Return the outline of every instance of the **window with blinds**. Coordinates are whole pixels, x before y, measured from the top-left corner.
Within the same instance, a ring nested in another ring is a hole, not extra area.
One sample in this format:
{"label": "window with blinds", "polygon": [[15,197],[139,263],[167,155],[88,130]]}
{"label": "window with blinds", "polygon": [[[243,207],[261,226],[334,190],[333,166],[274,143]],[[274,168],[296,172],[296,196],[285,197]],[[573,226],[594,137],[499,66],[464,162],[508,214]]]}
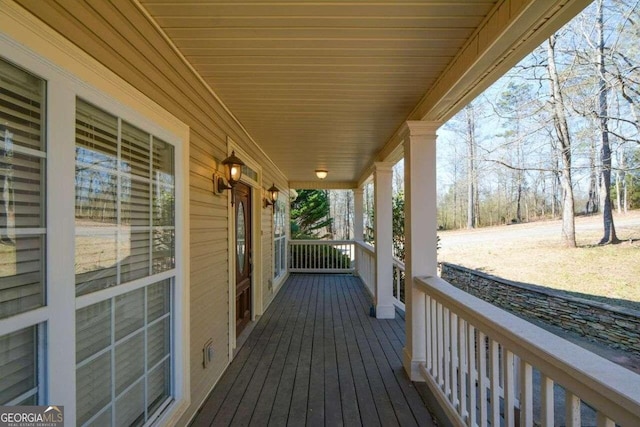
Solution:
{"label": "window with blinds", "polygon": [[45,240],[45,165],[46,155],[45,132],[45,81],[0,59],[0,318],[4,318],[42,306],[45,301],[44,287],[45,267],[44,262]]}
{"label": "window with blinds", "polygon": [[171,368],[171,300],[172,288],[170,280],[165,280],[77,310],[76,316],[76,374],[77,426],[123,426],[142,425],[170,400]]}
{"label": "window with blinds", "polygon": [[274,250],[273,254],[274,264],[273,273],[275,278],[282,276],[286,271],[286,217],[285,219],[286,211],[285,212],[286,207],[284,202],[280,200],[277,200],[274,209],[274,218],[273,222],[274,232]]}
{"label": "window with blinds", "polygon": [[137,127],[79,98],[76,103],[75,248],[76,297],[137,280],[136,288],[80,309],[76,313],[76,374],[77,426],[123,426],[142,425],[171,400],[172,278],[159,281],[157,274],[173,271],[175,264],[175,153],[172,145]]}
{"label": "window with blinds", "polygon": [[[45,213],[46,143],[45,126],[46,84],[44,80],[29,73],[0,58],[0,320],[41,307],[45,304],[45,247],[46,237]],[[41,380],[38,337],[43,329],[32,321],[21,321],[14,331],[3,330],[0,336],[0,405],[35,405],[39,403]]]}
{"label": "window with blinds", "polygon": [[78,296],[173,269],[175,264],[175,210],[174,201],[175,193],[174,150],[173,146],[134,126],[78,98],[76,109],[76,245],[75,265],[76,271],[76,292]]}

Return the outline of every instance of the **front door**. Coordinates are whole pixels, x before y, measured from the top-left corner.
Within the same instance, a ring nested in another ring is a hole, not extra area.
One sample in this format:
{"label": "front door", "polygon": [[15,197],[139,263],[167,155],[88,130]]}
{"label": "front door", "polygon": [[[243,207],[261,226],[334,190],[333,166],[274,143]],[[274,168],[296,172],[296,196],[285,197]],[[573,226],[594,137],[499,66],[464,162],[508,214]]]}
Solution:
{"label": "front door", "polygon": [[250,187],[239,182],[235,188],[235,199],[236,255],[235,259],[236,269],[236,336],[240,335],[243,330],[250,321],[251,317],[252,292],[251,285],[252,262],[251,201],[251,191]]}

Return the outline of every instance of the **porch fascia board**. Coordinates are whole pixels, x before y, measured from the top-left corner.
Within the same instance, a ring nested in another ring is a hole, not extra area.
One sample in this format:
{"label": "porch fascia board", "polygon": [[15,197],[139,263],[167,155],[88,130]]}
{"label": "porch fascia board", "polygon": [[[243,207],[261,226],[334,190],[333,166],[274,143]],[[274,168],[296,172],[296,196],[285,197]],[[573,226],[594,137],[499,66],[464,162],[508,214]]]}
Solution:
{"label": "porch fascia board", "polygon": [[550,35],[565,24],[593,1],[589,0],[567,0],[552,2],[529,0],[506,0],[497,4],[438,80],[409,116],[409,120],[433,120],[446,121],[499,78]]}
{"label": "porch fascia board", "polygon": [[[478,95],[497,80],[546,38],[573,18],[583,9],[590,4],[592,0],[565,0],[553,2],[530,0],[504,0],[496,5],[465,46],[452,61],[429,92],[427,92],[408,117],[406,121],[439,121],[444,123]],[[378,162],[396,162],[403,158],[403,142],[405,131],[404,122],[363,171],[360,175],[359,183],[373,173],[373,163]]]}

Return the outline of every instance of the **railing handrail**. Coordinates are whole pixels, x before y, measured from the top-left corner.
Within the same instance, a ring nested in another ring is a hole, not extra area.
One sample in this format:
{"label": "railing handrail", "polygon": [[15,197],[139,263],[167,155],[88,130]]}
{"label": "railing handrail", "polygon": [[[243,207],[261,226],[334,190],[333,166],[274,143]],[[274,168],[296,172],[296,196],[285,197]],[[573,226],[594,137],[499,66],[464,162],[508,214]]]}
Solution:
{"label": "railing handrail", "polygon": [[[615,417],[615,421],[623,425],[640,425],[640,376],[622,367],[580,347],[457,288],[437,277],[429,276],[416,278],[414,284],[418,290],[430,295],[491,338],[499,342],[521,358],[598,410]],[[638,379],[630,380],[630,376]]]}
{"label": "railing handrail", "polygon": [[373,255],[375,255],[375,247],[372,245],[362,240],[356,240],[355,243],[358,247],[359,246],[366,251]]}
{"label": "railing handrail", "polygon": [[303,244],[310,245],[316,244],[318,245],[347,244],[352,244],[356,242],[353,240],[329,240],[301,239],[289,239],[289,243],[294,245],[299,244],[299,245]]}
{"label": "railing handrail", "polygon": [[405,265],[405,263],[394,256],[393,259],[393,263],[397,266],[403,271],[405,271],[406,270]]}

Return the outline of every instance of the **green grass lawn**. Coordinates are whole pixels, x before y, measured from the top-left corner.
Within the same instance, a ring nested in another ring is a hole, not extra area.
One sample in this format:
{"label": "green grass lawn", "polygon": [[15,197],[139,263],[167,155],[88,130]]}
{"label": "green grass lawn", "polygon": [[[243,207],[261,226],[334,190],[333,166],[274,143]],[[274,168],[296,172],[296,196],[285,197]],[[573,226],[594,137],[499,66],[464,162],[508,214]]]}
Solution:
{"label": "green grass lawn", "polygon": [[601,236],[601,217],[579,218],[576,222],[578,248],[570,249],[562,247],[560,240],[560,221],[549,221],[492,228],[488,229],[441,232],[441,248],[439,252],[439,260],[483,271],[490,274],[512,280],[530,283],[581,294],[581,296],[621,305],[640,310],[640,212],[634,212],[616,218],[618,235],[624,241],[616,245],[599,246],[595,244]]}

